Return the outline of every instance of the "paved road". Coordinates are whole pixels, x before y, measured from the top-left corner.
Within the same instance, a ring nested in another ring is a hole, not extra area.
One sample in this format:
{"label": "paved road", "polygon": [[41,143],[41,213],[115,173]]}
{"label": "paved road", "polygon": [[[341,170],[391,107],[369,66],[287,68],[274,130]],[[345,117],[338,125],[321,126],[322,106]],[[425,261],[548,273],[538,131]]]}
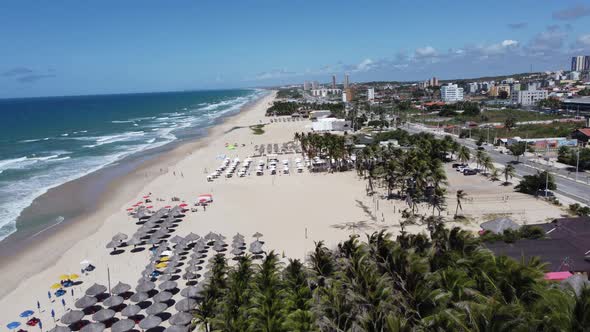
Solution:
{"label": "paved road", "polygon": [[[559,170],[553,167],[548,170],[554,176],[557,187],[556,192],[562,195],[570,198],[582,203],[590,205],[590,185],[586,183],[577,182],[573,179],[567,177],[568,172],[564,170]],[[538,170],[545,170],[547,166],[529,162],[525,163],[514,164],[516,172],[519,177],[536,174]],[[515,160],[512,155],[503,154],[487,146],[486,151],[492,158],[495,163],[506,164]],[[419,125],[411,124],[403,129],[413,133],[424,131],[433,131]],[[456,141],[472,149],[476,149],[475,141],[470,139],[460,139],[455,137]],[[578,180],[587,180],[586,174],[579,173]],[[575,171],[572,175],[575,176]]]}

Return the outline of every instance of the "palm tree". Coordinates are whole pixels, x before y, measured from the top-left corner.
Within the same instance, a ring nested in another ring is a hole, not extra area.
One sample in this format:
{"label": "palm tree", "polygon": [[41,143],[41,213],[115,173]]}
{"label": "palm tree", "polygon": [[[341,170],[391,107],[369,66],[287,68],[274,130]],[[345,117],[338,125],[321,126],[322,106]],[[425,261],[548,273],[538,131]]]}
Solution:
{"label": "palm tree", "polygon": [[458,156],[457,154],[458,160],[462,163],[468,163],[471,157],[470,151],[467,147],[463,146],[462,145],[458,152]]}
{"label": "palm tree", "polygon": [[467,197],[467,193],[462,190],[457,190],[456,194],[456,198],[457,202],[456,209],[454,217],[457,218],[459,209],[463,210],[462,209],[462,206],[461,201]]}
{"label": "palm tree", "polygon": [[494,167],[490,175],[490,180],[495,182],[496,181],[500,180],[499,179],[500,174],[497,168]]}
{"label": "palm tree", "polygon": [[502,173],[503,173],[505,180],[504,185],[508,185],[510,183],[508,179],[512,179],[515,175],[515,167],[511,164],[507,164],[504,168]]}
{"label": "palm tree", "polygon": [[490,171],[494,171],[495,169],[492,158],[487,154],[485,154],[482,159],[481,163],[484,168],[484,172],[487,174]]}

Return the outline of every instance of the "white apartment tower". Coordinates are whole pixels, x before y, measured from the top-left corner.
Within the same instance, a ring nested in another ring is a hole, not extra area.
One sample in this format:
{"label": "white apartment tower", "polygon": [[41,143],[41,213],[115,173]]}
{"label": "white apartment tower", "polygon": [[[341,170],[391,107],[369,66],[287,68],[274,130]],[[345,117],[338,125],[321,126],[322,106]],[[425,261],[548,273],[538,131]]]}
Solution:
{"label": "white apartment tower", "polygon": [[375,92],[374,88],[369,88],[367,91],[367,100],[369,101],[373,101],[375,98]]}
{"label": "white apartment tower", "polygon": [[455,84],[450,83],[441,87],[441,99],[445,102],[451,102],[462,101],[464,96],[463,90],[464,89],[459,87]]}

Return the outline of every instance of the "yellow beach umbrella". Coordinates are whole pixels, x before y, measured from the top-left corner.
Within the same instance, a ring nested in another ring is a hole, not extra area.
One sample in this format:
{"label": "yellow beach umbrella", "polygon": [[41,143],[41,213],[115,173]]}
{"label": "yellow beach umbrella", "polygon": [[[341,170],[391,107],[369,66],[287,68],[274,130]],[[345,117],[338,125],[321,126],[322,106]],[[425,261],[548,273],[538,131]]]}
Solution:
{"label": "yellow beach umbrella", "polygon": [[163,262],[162,263],[158,263],[158,264],[154,266],[159,269],[161,268],[165,268],[167,267],[167,263]]}
{"label": "yellow beach umbrella", "polygon": [[63,281],[64,280],[69,280],[70,276],[69,278],[69,275],[65,274],[62,275],[58,278]]}
{"label": "yellow beach umbrella", "polygon": [[169,261],[170,258],[166,256],[167,257],[163,257],[158,260],[161,262],[165,262]]}
{"label": "yellow beach umbrella", "polygon": [[57,289],[62,288],[62,285],[58,283],[56,283],[52,285],[49,287],[52,289]]}
{"label": "yellow beach umbrella", "polygon": [[70,280],[75,280],[79,278],[80,276],[76,274],[71,274],[69,277]]}

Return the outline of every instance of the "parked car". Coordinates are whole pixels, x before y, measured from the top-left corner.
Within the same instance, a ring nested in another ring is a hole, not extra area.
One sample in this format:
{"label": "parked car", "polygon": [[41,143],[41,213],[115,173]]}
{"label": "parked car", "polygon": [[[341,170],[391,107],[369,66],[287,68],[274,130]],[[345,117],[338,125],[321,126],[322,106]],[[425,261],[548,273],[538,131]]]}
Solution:
{"label": "parked car", "polygon": [[461,163],[453,163],[452,166],[452,168],[465,167],[468,165]]}
{"label": "parked car", "polygon": [[555,197],[555,195],[552,191],[543,189],[539,189],[536,194],[537,196],[546,197],[544,196],[551,197]]}
{"label": "parked car", "polygon": [[467,176],[472,175],[476,175],[478,173],[477,170],[473,169],[468,169],[468,168],[463,170],[463,175]]}

